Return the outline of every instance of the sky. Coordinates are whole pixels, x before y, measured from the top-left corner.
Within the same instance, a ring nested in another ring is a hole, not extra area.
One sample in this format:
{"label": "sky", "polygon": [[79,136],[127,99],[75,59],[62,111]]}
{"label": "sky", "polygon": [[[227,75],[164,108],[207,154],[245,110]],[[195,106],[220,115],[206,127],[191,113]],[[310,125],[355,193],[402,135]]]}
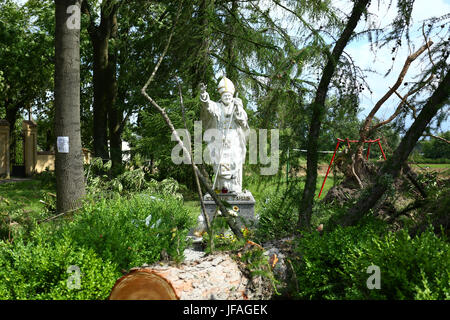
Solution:
{"label": "sky", "polygon": [[[404,39],[402,40],[404,44],[399,50],[395,58],[394,66],[392,71],[388,76],[384,77],[384,75],[392,65],[392,57],[391,50],[393,46],[389,46],[377,52],[376,56],[370,51],[370,47],[367,38],[361,40],[350,44],[345,50],[355,59],[355,63],[362,68],[370,67],[381,74],[368,73],[367,81],[373,93],[371,95],[366,89],[361,98],[361,102],[363,109],[361,116],[367,115],[376,102],[379,100],[396,81],[405,61],[407,57],[425,43],[421,30],[423,20],[436,16],[441,16],[450,12],[450,0],[416,0],[413,10],[412,17],[413,23],[411,29],[412,48],[408,48]],[[380,6],[378,9],[378,1],[373,1],[368,11],[377,16],[375,22],[381,27],[384,26],[396,16],[396,0],[394,0],[388,11],[387,8],[389,1],[380,1]],[[396,95],[393,95],[382,107],[376,115],[383,119],[387,118],[396,108],[400,100]],[[412,63],[405,78],[404,82],[412,81],[413,77],[421,72],[420,58],[428,58],[423,54]],[[446,121],[441,128],[444,131],[450,130],[450,121]],[[398,91],[402,95],[408,91],[402,85]],[[361,22],[358,26],[360,30],[362,26]],[[437,41],[437,38],[431,40]]]}
{"label": "sky", "polygon": [[[369,51],[369,43],[366,37],[353,42],[346,47],[345,51],[351,55],[357,65],[363,69],[369,67],[380,74],[367,73],[366,81],[370,86],[372,93],[369,93],[367,89],[360,95],[362,111],[358,116],[363,119],[370,111],[373,106],[387,91],[390,85],[394,84],[407,56],[424,44],[423,38],[418,30],[422,24],[423,20],[431,17],[443,15],[450,12],[450,0],[416,0],[413,8],[411,33],[411,37],[413,41],[413,47],[409,48],[405,45],[401,47],[397,53],[393,69],[389,75],[385,77],[383,76],[392,65],[392,55],[390,51],[392,47],[387,47],[377,52],[376,55]],[[396,15],[396,8],[397,0],[372,0],[369,11],[372,14],[371,19],[375,22],[377,26],[382,27],[391,22]],[[385,119],[394,111],[400,100],[394,94],[382,107],[376,115],[378,118]],[[332,5],[347,13],[351,12],[353,2],[346,0],[331,0]],[[419,58],[410,67],[404,82],[411,81],[413,76],[421,73]],[[448,119],[441,127],[442,131],[450,130],[450,122]],[[361,31],[364,27],[364,22],[361,20],[356,29]],[[276,16],[283,15],[282,11],[271,13]],[[27,0],[15,0],[16,3],[23,4]],[[402,86],[399,90],[400,94],[404,93],[406,89]],[[411,124],[413,120],[407,121],[407,127]]]}
{"label": "sky", "polygon": [[[450,14],[450,0],[416,0],[412,11],[412,25],[410,29],[411,41],[411,49],[406,44],[406,39],[401,40],[403,44],[398,51],[393,65],[391,50],[394,46],[391,45],[379,50],[375,53],[371,52],[368,37],[363,37],[348,44],[344,51],[350,55],[356,65],[362,69],[370,68],[378,73],[365,72],[366,80],[371,90],[364,90],[360,97],[360,105],[362,110],[359,114],[359,119],[364,119],[378,101],[389,89],[395,83],[407,57],[425,43],[421,30],[422,23],[425,19]],[[397,14],[397,0],[372,0],[369,9],[370,17],[368,22],[373,22],[376,27],[383,28],[393,21]],[[290,35],[295,36],[297,31],[295,23],[288,19],[288,15],[284,9],[270,6],[271,0],[263,0],[264,8],[271,7],[271,17],[280,19],[280,24],[287,29]],[[388,118],[395,110],[400,100],[394,93],[382,106],[375,116],[382,120]],[[422,71],[420,59],[427,56],[423,54],[412,63],[403,82],[410,82]],[[346,14],[350,14],[353,7],[353,2],[346,0],[331,0],[331,4]],[[361,31],[367,28],[366,22],[361,18],[355,31]],[[450,130],[450,121],[447,121],[440,126],[442,131]],[[397,91],[401,94],[407,93],[408,88],[402,85]],[[406,124],[407,129],[412,123],[412,119],[407,119]],[[393,67],[389,75],[384,76],[391,67]],[[433,39],[436,43],[439,39]],[[429,96],[423,96],[424,100]]]}

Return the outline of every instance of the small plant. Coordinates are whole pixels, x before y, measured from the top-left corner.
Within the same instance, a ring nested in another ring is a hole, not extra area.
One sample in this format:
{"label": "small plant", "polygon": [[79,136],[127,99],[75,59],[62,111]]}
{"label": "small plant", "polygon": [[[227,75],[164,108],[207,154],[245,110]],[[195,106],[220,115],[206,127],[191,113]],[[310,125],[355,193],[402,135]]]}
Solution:
{"label": "small plant", "polygon": [[260,277],[271,283],[272,287],[277,295],[279,295],[277,287],[280,283],[275,277],[272,271],[272,266],[270,265],[268,257],[264,253],[264,249],[258,245],[255,245],[253,242],[247,241],[245,245],[241,249],[237,251],[237,259],[245,265],[245,269],[249,272],[250,277]]}

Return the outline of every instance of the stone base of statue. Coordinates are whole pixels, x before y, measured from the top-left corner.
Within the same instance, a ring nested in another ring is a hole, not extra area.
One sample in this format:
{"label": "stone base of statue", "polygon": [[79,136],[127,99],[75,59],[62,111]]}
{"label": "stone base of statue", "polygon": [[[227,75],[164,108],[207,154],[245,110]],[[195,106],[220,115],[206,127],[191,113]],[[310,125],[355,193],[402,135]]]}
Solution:
{"label": "stone base of statue", "polygon": [[[226,201],[231,207],[230,209],[236,212],[237,216],[236,220],[238,224],[241,228],[245,227],[249,228],[253,228],[257,223],[257,219],[255,216],[255,200],[251,192],[247,190],[242,191],[244,192],[236,193],[221,193],[217,194],[220,199]],[[204,195],[204,202],[207,213],[209,218],[211,222],[217,210],[218,209],[215,202],[209,194]]]}
{"label": "stone base of statue", "polygon": [[[237,215],[236,222],[241,229],[245,227],[252,229],[256,227],[258,219],[255,215],[255,200],[251,192],[245,189],[243,192],[237,193],[220,193],[216,195],[221,199],[225,201],[232,207],[229,209],[235,211]],[[212,221],[218,210],[218,208],[212,197],[207,193],[203,198],[206,210],[210,221]],[[197,234],[207,230],[202,214],[200,214],[198,220],[198,225],[196,229]]]}

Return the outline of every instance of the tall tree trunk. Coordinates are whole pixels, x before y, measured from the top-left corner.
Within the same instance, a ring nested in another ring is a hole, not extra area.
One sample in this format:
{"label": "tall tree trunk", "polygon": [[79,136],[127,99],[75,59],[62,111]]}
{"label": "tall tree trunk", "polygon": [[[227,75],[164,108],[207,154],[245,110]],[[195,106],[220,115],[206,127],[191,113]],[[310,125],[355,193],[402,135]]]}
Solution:
{"label": "tall tree trunk", "polygon": [[328,61],[323,72],[312,106],[312,117],[308,135],[307,156],[307,175],[299,212],[298,228],[309,230],[314,196],[316,188],[318,160],[318,142],[322,120],[325,114],[325,104],[328,88],[340,57],[360,19],[370,0],[360,0],[355,2],[351,15],[344,29],[333,50],[332,54],[328,57]]}
{"label": "tall tree trunk", "polygon": [[[107,85],[105,94],[106,96],[106,102],[108,113],[109,139],[110,141],[110,153],[112,164],[112,172],[116,174],[121,171],[122,163],[122,142],[121,138],[122,128],[123,113],[117,103],[118,88],[117,81],[117,62],[118,54],[116,46],[110,46],[109,51],[108,65],[107,69],[105,82]],[[116,12],[112,12],[111,21],[111,31],[110,38],[116,38],[118,29]]]}
{"label": "tall tree trunk", "polygon": [[16,157],[16,153],[15,155],[16,150],[17,140],[15,132],[15,124],[17,119],[17,115],[20,108],[19,105],[14,106],[12,107],[8,105],[6,107],[6,119],[9,123],[10,127],[9,137],[10,145],[10,162],[11,164],[15,163]]}
{"label": "tall tree trunk", "polygon": [[[67,153],[58,152],[56,147],[56,159],[55,164],[57,195],[57,211],[61,213],[76,209],[81,205],[81,201],[85,193],[83,162],[83,155],[81,147],[80,116],[80,29],[76,25],[80,18],[75,7],[80,8],[80,0],[55,0],[55,14],[56,20],[55,29],[55,137],[68,137],[69,148]],[[71,25],[72,19],[75,20],[75,25]],[[74,12],[68,14],[69,8]]]}
{"label": "tall tree trunk", "polygon": [[108,118],[109,127],[110,147],[110,151],[112,164],[112,168],[113,172],[118,173],[121,171],[122,165],[122,141],[121,137],[122,131],[122,126],[123,116],[122,111],[118,109],[117,105],[113,104],[109,107]]}
{"label": "tall tree trunk", "polygon": [[450,71],[442,81],[429,99],[412,125],[401,141],[391,158],[386,161],[379,174],[377,183],[372,186],[367,196],[361,197],[358,201],[349,211],[342,221],[342,225],[353,225],[372,208],[373,208],[388,188],[388,182],[383,181],[382,177],[389,177],[394,180],[399,174],[401,168],[419,139],[430,122],[450,96]]}
{"label": "tall tree trunk", "polygon": [[[93,47],[94,55],[93,77],[94,93],[94,106],[93,104],[94,114],[93,129],[94,139],[93,144],[95,156],[105,159],[109,159],[108,144],[107,145],[108,135],[108,110],[112,107],[111,103],[115,103],[115,83],[111,84],[112,78],[115,80],[115,66],[112,66],[114,73],[110,71],[109,39],[117,34],[117,12],[119,5],[111,0],[103,1],[101,8],[101,17],[99,26],[96,26],[91,14],[88,2],[84,0],[84,10],[90,17],[91,21],[88,29]],[[114,92],[114,97],[110,96],[111,92]],[[115,61],[110,63],[117,63]]]}
{"label": "tall tree trunk", "polygon": [[106,71],[108,63],[108,39],[97,33],[94,37],[91,33],[91,39],[93,47],[94,58],[93,69],[93,86],[94,90],[93,113],[93,141],[94,155],[103,159],[109,159],[107,140],[107,111],[105,91],[106,89]]}

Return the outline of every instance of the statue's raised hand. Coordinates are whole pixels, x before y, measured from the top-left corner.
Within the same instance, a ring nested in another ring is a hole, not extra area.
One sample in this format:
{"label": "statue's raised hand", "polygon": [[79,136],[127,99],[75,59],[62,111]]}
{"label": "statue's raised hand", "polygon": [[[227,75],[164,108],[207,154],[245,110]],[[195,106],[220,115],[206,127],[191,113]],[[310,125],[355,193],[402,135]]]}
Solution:
{"label": "statue's raised hand", "polygon": [[206,91],[206,86],[202,81],[199,85],[201,94],[205,93]]}
{"label": "statue's raised hand", "polygon": [[200,83],[199,88],[200,86],[200,96],[202,100],[203,100],[207,99],[208,95],[208,93],[206,91],[206,85],[204,83]]}

